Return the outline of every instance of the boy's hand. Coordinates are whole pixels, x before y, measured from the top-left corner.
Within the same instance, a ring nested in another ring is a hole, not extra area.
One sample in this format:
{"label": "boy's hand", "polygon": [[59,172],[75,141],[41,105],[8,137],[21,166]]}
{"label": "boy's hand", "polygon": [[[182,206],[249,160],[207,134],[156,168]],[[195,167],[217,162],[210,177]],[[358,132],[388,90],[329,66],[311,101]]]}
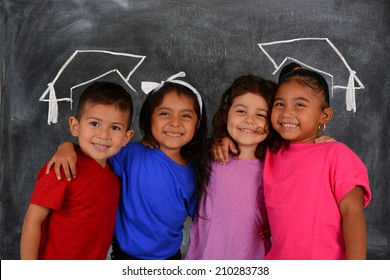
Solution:
{"label": "boy's hand", "polygon": [[61,144],[56,152],[48,163],[46,170],[47,175],[50,171],[51,167],[54,165],[55,172],[58,180],[61,180],[61,166],[63,169],[66,177],[69,182],[72,178],[72,174],[74,179],[76,176],[76,167],[77,155],[75,151],[73,143],[69,142],[64,142],[66,143]]}
{"label": "boy's hand", "polygon": [[221,141],[220,143],[213,141],[211,149],[211,154],[214,160],[218,161],[222,164],[226,164],[227,163],[229,158],[228,153],[229,155],[229,150],[234,154],[238,153],[238,151],[235,145],[232,140],[228,137],[224,137]]}

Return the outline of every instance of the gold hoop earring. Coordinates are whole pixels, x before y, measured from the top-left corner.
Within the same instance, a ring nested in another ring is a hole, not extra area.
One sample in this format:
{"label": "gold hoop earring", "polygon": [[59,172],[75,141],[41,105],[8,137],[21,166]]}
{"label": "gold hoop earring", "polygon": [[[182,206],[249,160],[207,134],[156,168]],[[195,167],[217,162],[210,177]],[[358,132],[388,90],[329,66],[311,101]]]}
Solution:
{"label": "gold hoop earring", "polygon": [[327,124],[323,123],[319,125],[318,130],[321,132],[325,131],[326,127],[326,125]]}

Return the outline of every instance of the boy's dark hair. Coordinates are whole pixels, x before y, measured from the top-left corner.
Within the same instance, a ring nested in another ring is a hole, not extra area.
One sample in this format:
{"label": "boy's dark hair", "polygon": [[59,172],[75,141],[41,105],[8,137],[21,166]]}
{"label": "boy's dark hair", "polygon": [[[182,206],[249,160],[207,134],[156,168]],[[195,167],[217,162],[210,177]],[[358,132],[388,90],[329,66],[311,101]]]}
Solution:
{"label": "boy's dark hair", "polygon": [[128,123],[127,130],[130,129],[131,124],[132,120],[133,108],[133,104],[131,96],[123,87],[116,83],[101,81],[103,82],[96,82],[92,84],[85,89],[80,96],[76,113],[76,117],[79,122],[82,115],[87,104],[95,105],[99,104],[106,105],[113,105],[123,112],[129,112],[129,118]]}
{"label": "boy's dark hair", "polygon": [[165,82],[163,86],[155,92],[152,92],[148,94],[141,108],[139,120],[140,129],[144,137],[150,141],[158,144],[151,131],[152,123],[152,115],[157,106],[162,104],[165,95],[171,92],[176,92],[179,96],[184,95],[193,100],[194,107],[197,117],[200,122],[199,126],[195,131],[193,139],[179,150],[182,156],[190,163],[194,164],[195,173],[196,191],[198,199],[200,198],[203,191],[203,188],[208,179],[210,170],[209,165],[209,158],[207,138],[207,117],[205,104],[203,104],[202,112],[200,112],[200,107],[196,96],[188,87],[175,83]]}
{"label": "boy's dark hair", "polygon": [[[213,127],[212,135],[215,143],[219,143],[224,137],[230,137],[227,130],[227,125],[228,113],[234,99],[239,96],[249,93],[254,93],[265,99],[268,106],[267,122],[268,130],[271,126],[270,119],[272,104],[272,99],[276,88],[276,84],[270,80],[266,80],[260,77],[252,75],[245,75],[237,78],[229,88],[223,93],[219,107],[212,121]],[[258,145],[255,154],[256,158],[264,160],[267,144],[268,146],[268,135],[267,138]],[[237,143],[235,143],[236,147]]]}

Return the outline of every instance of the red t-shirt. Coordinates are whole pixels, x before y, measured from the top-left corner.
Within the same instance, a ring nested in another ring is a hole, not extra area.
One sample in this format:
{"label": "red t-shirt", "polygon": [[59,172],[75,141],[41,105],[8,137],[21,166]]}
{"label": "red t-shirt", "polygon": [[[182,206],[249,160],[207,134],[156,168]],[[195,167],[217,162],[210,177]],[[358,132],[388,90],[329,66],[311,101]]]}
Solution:
{"label": "red t-shirt", "polygon": [[77,178],[69,182],[65,179],[58,181],[52,168],[50,174],[45,175],[46,164],[39,172],[34,192],[30,203],[50,208],[51,211],[42,225],[42,232],[38,259],[71,259],[75,260],[84,259],[105,259],[112,240],[116,213],[120,192],[120,182],[108,164],[105,168],[78,150],[77,169]]}

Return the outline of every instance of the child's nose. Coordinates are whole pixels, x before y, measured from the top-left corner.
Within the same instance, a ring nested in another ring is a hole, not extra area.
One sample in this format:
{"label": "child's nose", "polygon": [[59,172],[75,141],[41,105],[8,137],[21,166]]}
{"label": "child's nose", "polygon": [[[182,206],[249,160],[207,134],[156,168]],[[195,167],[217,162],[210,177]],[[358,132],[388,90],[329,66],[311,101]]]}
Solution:
{"label": "child's nose", "polygon": [[248,115],[245,120],[246,123],[255,123],[255,116],[251,115]]}
{"label": "child's nose", "polygon": [[291,107],[285,107],[282,112],[282,116],[291,116],[293,113],[293,108]]}
{"label": "child's nose", "polygon": [[101,128],[99,131],[98,136],[103,139],[108,139],[109,137],[109,129],[105,128]]}
{"label": "child's nose", "polygon": [[174,126],[178,126],[180,123],[180,117],[176,116],[174,116],[171,118],[170,125]]}

